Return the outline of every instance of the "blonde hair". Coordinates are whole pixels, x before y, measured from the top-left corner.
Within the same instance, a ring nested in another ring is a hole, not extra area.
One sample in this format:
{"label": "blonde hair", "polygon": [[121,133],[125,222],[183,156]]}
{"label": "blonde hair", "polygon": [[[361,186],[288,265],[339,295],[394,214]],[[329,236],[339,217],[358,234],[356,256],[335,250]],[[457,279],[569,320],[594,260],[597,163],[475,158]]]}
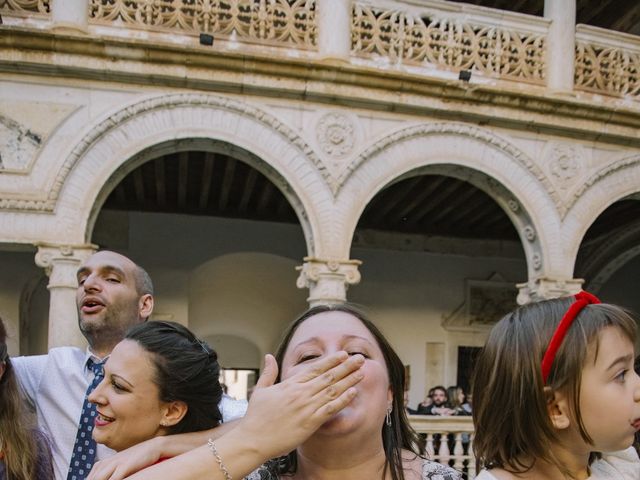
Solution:
{"label": "blonde hair", "polygon": [[[477,361],[473,379],[474,425],[476,434],[473,445],[478,469],[498,467],[518,474],[531,469],[537,458],[555,465],[569,477],[567,469],[553,456],[553,447],[558,438],[547,411],[547,404],[541,370],[541,362],[550,340],[560,320],[574,300],[570,297],[545,301],[526,305],[505,316],[494,327]],[[565,393],[570,400],[570,410],[582,438],[589,444],[593,442],[582,421],[579,405],[582,370],[590,348],[595,346],[597,355],[599,332],[609,326],[617,327],[634,344],[636,336],[636,322],[623,308],[606,304],[587,305],[576,317],[556,355],[547,383],[551,389]]]}

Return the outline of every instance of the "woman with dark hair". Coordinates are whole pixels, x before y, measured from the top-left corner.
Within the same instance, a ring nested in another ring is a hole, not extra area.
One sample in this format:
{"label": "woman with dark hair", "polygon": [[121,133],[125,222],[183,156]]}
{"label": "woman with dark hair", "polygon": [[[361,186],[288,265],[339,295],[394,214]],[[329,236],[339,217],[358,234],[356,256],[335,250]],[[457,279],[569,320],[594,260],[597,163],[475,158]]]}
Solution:
{"label": "woman with dark hair", "polygon": [[22,400],[14,371],[7,351],[6,332],[2,319],[0,317],[0,480],[48,480],[54,478],[49,445],[44,436],[35,429],[35,422],[27,413]]}
{"label": "woman with dark hair", "polygon": [[[267,480],[285,478],[324,480],[328,478],[346,480],[378,479],[383,480],[458,480],[461,476],[450,468],[425,459],[422,442],[407,420],[403,402],[404,366],[397,355],[377,328],[358,310],[348,305],[342,304],[333,306],[319,306],[308,310],[289,327],[274,359],[268,355],[265,370],[249,403],[247,414],[234,429],[204,446],[132,475],[131,480],[165,479],[182,480],[228,480],[241,478],[249,473],[248,480]],[[270,458],[265,465],[252,472],[255,467]]]}
{"label": "woman with dark hair", "polygon": [[311,478],[316,479],[331,478],[352,479],[389,479],[393,480],[424,479],[453,480],[459,478],[459,474],[450,468],[425,459],[423,443],[417,433],[410,427],[404,407],[405,368],[402,362],[380,331],[361,311],[347,304],[330,306],[317,306],[305,312],[289,327],[276,354],[281,379],[285,379],[307,364],[338,350],[344,350],[351,355],[362,355],[365,359],[363,370],[364,379],[357,387],[358,395],[352,403],[320,427],[310,438],[289,454],[271,461],[249,476],[249,480],[265,480],[291,476],[300,479]]}
{"label": "woman with dark hair", "polygon": [[90,395],[89,400],[97,405],[97,412],[93,434],[95,440],[116,451],[120,451],[157,436],[206,430],[217,426],[222,421],[218,407],[222,394],[219,378],[220,369],[216,353],[205,343],[196,338],[192,332],[180,324],[172,322],[149,321],[133,327],[126,333],[125,337],[113,350],[104,367],[105,377]]}

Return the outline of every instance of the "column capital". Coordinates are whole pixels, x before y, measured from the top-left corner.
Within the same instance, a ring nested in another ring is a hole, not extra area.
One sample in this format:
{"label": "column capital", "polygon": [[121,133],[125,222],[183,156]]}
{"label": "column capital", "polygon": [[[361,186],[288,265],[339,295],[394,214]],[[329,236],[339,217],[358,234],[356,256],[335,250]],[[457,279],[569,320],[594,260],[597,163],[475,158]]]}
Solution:
{"label": "column capital", "polygon": [[346,301],[346,293],[348,286],[358,284],[361,278],[358,268],[362,262],[358,260],[350,260],[322,259],[314,257],[305,257],[303,265],[295,267],[300,273],[296,283],[298,288],[309,288],[310,294],[308,301],[311,306],[321,304],[340,303]]}
{"label": "column capital", "polygon": [[584,279],[552,277],[538,277],[527,282],[516,285],[519,290],[517,298],[518,304],[523,305],[532,302],[576,294],[581,290]]}
{"label": "column capital", "polygon": [[[75,274],[79,265],[90,256],[97,251],[98,246],[93,244],[85,244],[79,245],[63,244],[37,243],[38,250],[35,256],[35,262],[37,266],[45,269],[45,273],[50,277],[49,288],[62,287],[77,288],[77,282]],[[66,265],[72,268],[71,277],[69,275],[69,269],[64,273],[55,268],[58,265]]]}

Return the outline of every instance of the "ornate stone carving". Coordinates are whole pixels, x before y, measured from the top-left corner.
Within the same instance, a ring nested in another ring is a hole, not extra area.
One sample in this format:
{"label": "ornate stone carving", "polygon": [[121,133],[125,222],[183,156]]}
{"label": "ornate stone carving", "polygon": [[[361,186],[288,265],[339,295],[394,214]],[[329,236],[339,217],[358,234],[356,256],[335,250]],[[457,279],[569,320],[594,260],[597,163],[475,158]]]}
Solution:
{"label": "ornate stone carving", "polygon": [[352,32],[352,50],[355,55],[367,57],[383,56],[394,62],[417,65],[436,65],[454,70],[474,70],[491,77],[509,78],[543,84],[545,76],[545,37],[544,33],[475,24],[465,19],[435,17],[427,11],[414,13],[407,11],[387,9],[357,2],[353,9]]}
{"label": "ornate stone carving", "polygon": [[640,51],[600,44],[593,42],[577,40],[576,44],[575,65],[575,87],[578,89],[619,96],[640,96]]}
{"label": "ornate stone carving", "polygon": [[359,283],[361,277],[358,268],[361,262],[357,260],[346,260],[320,259],[312,257],[305,257],[303,266],[295,267],[300,273],[296,283],[298,288],[309,288],[310,294],[308,300],[312,306],[316,304],[337,303],[342,302],[346,300],[346,291],[349,285],[354,285]]}
{"label": "ornate stone carving", "polygon": [[0,114],[0,143],[3,147],[0,153],[0,169],[13,169],[17,170],[24,169],[35,156],[42,144],[42,139],[40,135],[12,119]]}
{"label": "ornate stone carving", "polygon": [[347,115],[337,112],[332,112],[324,115],[319,119],[317,126],[317,140],[322,150],[329,155],[333,157],[342,157],[352,152],[355,144],[355,132],[354,126],[351,120]]}
{"label": "ornate stone carving", "polygon": [[45,273],[50,277],[48,289],[63,287],[61,288],[77,288],[77,282],[76,273],[79,265],[97,250],[97,246],[92,244],[84,245],[56,245],[43,243],[38,245],[38,250],[35,256],[35,264],[44,269]]}
{"label": "ornate stone carving", "polygon": [[337,193],[337,188],[329,171],[314,151],[295,131],[284,124],[272,115],[256,107],[227,98],[212,95],[194,94],[175,94],[159,96],[143,100],[125,107],[99,124],[80,140],[63,164],[45,198],[29,199],[10,197],[0,198],[0,209],[21,210],[44,212],[53,212],[62,187],[67,177],[78,161],[102,138],[128,121],[147,114],[162,111],[170,112],[180,107],[220,108],[250,118],[254,121],[259,122],[281,135],[291,144],[300,150],[315,166],[331,187],[333,192]]}
{"label": "ornate stone carving", "polygon": [[578,293],[581,289],[584,279],[579,279],[538,277],[526,283],[517,284],[519,291],[517,299],[518,304],[523,305],[531,302],[571,295]]}
{"label": "ornate stone carving", "polygon": [[577,176],[579,164],[578,160],[581,156],[581,153],[576,145],[560,144],[550,144],[546,154],[548,167],[551,174],[555,180],[559,188],[566,190],[575,182]]}
{"label": "ornate stone carving", "polygon": [[534,270],[540,270],[542,266],[542,260],[541,256],[539,252],[536,252],[532,254],[531,258],[532,266]]}
{"label": "ornate stone carving", "polygon": [[240,38],[244,41],[277,45],[294,45],[299,48],[311,48],[315,46],[317,36],[315,0],[261,0],[257,1],[235,0],[200,0],[196,1],[162,0],[90,0],[90,23],[123,25],[132,28],[142,28],[147,30],[178,31],[197,35],[203,32],[216,34],[216,38],[231,40]]}
{"label": "ornate stone carving", "polygon": [[48,15],[50,11],[50,0],[0,0],[0,9],[3,13],[6,11],[21,13],[38,14]]}
{"label": "ornate stone carving", "polygon": [[[556,190],[541,168],[525,153],[510,143],[489,131],[465,124],[451,123],[440,123],[436,124],[423,124],[411,126],[392,133],[375,143],[357,155],[342,172],[336,181],[335,191],[337,191],[358,168],[362,164],[375,156],[397,144],[418,137],[425,137],[444,134],[449,135],[457,135],[461,137],[471,138],[496,149],[512,159],[516,163],[527,169],[536,180],[542,183],[556,206],[561,213],[565,212],[566,208]],[[508,207],[513,209],[513,205]]]}
{"label": "ornate stone carving", "polygon": [[536,237],[536,233],[534,227],[530,225],[524,226],[523,233],[525,237],[529,242],[533,242],[534,241]]}
{"label": "ornate stone carving", "polygon": [[504,315],[517,306],[516,297],[518,292],[514,283],[509,282],[495,271],[487,280],[465,279],[465,298],[462,304],[450,314],[443,317],[442,327],[450,331],[478,331],[485,332]]}

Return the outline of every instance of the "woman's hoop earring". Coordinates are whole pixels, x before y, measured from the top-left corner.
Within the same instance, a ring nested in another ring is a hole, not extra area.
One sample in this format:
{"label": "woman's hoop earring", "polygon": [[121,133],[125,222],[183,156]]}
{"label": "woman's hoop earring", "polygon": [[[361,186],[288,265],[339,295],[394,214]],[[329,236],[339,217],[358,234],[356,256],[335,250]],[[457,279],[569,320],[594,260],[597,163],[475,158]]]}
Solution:
{"label": "woman's hoop earring", "polygon": [[385,422],[387,426],[391,427],[391,417],[392,407],[388,407],[386,414]]}

